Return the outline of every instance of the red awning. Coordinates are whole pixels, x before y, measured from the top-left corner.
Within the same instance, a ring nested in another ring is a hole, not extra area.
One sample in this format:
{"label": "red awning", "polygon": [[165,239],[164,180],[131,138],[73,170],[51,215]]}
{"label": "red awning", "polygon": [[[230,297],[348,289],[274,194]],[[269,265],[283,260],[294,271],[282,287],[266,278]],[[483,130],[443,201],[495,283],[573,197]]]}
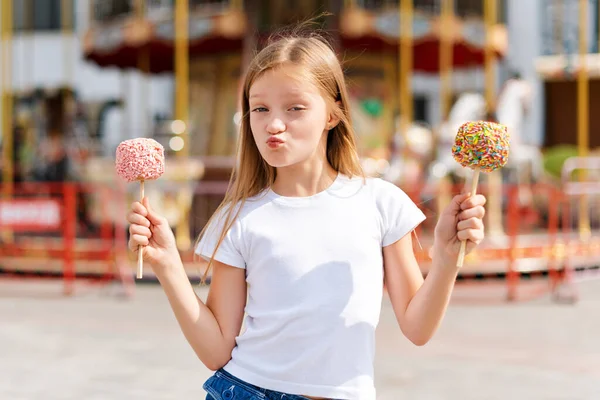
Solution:
{"label": "red awning", "polygon": [[[397,10],[374,13],[355,8],[345,10],[341,17],[340,25],[341,41],[343,49],[352,49],[360,51],[373,51],[398,52],[399,44],[399,18]],[[448,32],[452,39],[453,47],[453,68],[463,68],[483,65],[485,59],[486,33],[483,21],[476,19],[461,20],[457,18],[452,18]],[[415,14],[413,18],[413,67],[415,71],[430,73],[438,73],[440,66],[439,53],[440,49],[442,24],[439,18]],[[506,49],[506,28],[501,25],[495,25],[491,30],[491,46],[496,57],[500,58],[504,56]]]}
{"label": "red awning", "polygon": [[[131,18],[124,21],[97,26],[86,32],[84,39],[84,57],[102,67],[116,67],[122,69],[141,69],[148,68],[149,73],[159,73],[173,71],[174,67],[174,29],[172,20],[160,21],[153,21]],[[189,24],[189,50],[190,58],[241,51],[243,43],[243,38],[246,28],[246,17],[243,13],[229,12],[224,14],[208,17],[191,16]]]}

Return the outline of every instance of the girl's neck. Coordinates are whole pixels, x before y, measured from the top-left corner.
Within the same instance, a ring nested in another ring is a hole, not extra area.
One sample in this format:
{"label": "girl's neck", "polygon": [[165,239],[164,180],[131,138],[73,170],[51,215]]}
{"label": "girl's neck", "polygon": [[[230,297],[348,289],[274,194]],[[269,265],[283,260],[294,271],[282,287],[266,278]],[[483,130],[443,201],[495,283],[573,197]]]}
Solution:
{"label": "girl's neck", "polygon": [[327,189],[335,180],[338,174],[326,160],[324,162],[317,165],[308,166],[304,165],[291,166],[277,169],[277,177],[271,188],[271,190],[279,195],[287,197],[305,197],[312,196]]}

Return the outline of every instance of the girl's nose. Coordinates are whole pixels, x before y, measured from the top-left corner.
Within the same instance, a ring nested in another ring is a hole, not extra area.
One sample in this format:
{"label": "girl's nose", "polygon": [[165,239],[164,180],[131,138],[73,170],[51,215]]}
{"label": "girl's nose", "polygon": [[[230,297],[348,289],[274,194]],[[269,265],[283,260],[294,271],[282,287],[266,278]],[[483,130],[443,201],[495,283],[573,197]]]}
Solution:
{"label": "girl's nose", "polygon": [[268,133],[273,134],[281,133],[281,132],[285,131],[285,125],[281,119],[277,118],[273,118],[269,123],[267,127],[267,129]]}

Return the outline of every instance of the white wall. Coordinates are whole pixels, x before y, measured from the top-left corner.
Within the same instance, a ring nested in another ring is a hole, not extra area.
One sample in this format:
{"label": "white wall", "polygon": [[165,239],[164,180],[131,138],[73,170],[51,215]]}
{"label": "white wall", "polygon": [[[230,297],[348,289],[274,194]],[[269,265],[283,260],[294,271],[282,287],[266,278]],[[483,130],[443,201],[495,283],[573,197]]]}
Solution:
{"label": "white wall", "polygon": [[533,85],[533,104],[526,121],[522,136],[523,141],[534,144],[543,144],[544,132],[544,96],[543,83],[536,72],[534,64],[536,56],[542,55],[542,3],[538,0],[508,0],[508,6],[507,24],[509,31],[509,45],[507,61],[511,67],[517,69],[525,79]]}

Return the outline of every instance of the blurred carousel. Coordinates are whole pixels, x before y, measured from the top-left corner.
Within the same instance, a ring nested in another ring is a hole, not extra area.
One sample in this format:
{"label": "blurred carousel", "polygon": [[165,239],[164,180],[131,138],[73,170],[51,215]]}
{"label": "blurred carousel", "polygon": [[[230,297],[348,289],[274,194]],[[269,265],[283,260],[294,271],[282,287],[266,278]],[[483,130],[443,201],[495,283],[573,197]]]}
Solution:
{"label": "blurred carousel", "polygon": [[[140,71],[147,77],[153,74],[172,73],[175,79],[173,117],[155,120],[152,127],[148,127],[141,136],[152,137],[165,147],[167,169],[161,179],[146,185],[146,195],[151,197],[153,204],[163,212],[175,230],[178,247],[183,253],[191,249],[192,239],[200,230],[222,197],[223,188],[211,190],[211,180],[227,181],[233,164],[230,159],[235,150],[237,127],[232,117],[237,111],[237,95],[247,27],[247,18],[240,1],[209,2],[196,0],[167,2],[141,0],[134,2],[111,0],[112,7],[105,7],[107,2],[95,0],[89,28],[85,34],[83,43],[85,58],[101,67],[117,67],[122,71],[133,69]],[[89,161],[86,167],[86,178],[92,181],[113,182],[116,178],[114,172],[114,159],[100,157]],[[128,194],[128,201],[137,200],[138,194],[133,184],[123,188]],[[147,88],[143,82],[141,99],[148,99]],[[110,217],[116,222],[122,220],[122,216],[117,214]]]}

